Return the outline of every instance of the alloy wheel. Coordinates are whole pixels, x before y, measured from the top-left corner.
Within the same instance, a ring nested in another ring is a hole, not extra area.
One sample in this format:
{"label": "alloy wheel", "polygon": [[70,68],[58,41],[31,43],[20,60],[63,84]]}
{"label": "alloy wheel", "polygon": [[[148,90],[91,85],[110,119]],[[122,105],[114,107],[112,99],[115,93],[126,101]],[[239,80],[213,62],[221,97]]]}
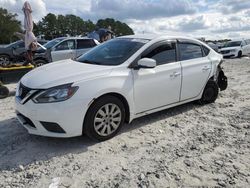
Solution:
{"label": "alloy wheel", "polygon": [[94,128],[96,132],[97,133],[101,136],[106,136],[110,135],[117,130],[122,120],[122,115],[121,110],[118,105],[110,103],[108,103],[101,107],[97,112],[94,119]]}

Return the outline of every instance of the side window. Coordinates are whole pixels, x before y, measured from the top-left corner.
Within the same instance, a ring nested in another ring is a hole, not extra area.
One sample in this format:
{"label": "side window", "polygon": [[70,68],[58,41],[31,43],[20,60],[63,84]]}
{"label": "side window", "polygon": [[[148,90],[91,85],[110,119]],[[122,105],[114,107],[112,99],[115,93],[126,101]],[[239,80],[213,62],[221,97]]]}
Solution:
{"label": "side window", "polygon": [[16,47],[17,48],[24,48],[25,46],[24,42],[21,42],[17,44]]}
{"label": "side window", "polygon": [[77,49],[91,48],[92,47],[96,46],[95,42],[93,40],[89,39],[78,39],[77,42]]}
{"label": "side window", "polygon": [[176,47],[175,43],[170,43],[168,44],[164,44],[158,47],[157,47],[147,54],[148,55],[143,56],[143,57],[155,59],[157,63],[157,65],[160,65],[176,61]]}
{"label": "side window", "polygon": [[207,56],[208,55],[210,51],[207,47],[203,46],[202,46],[204,54],[204,56]]}
{"label": "side window", "polygon": [[246,43],[243,39],[241,45],[244,46],[246,45]]}
{"label": "side window", "polygon": [[75,49],[75,40],[68,40],[64,41],[58,45],[56,47],[56,51],[67,50]]}
{"label": "side window", "polygon": [[199,58],[203,57],[203,55],[202,51],[201,46],[195,44],[189,43],[179,43],[180,57],[180,58],[182,61],[192,59]]}

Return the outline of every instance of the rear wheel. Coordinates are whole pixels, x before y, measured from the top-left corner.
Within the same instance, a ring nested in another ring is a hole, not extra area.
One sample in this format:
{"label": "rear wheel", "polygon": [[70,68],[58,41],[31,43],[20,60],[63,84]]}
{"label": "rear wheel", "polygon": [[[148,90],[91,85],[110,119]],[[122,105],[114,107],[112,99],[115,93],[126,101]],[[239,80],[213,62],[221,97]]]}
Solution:
{"label": "rear wheel", "polygon": [[202,97],[199,101],[200,104],[206,104],[215,102],[216,98],[217,100],[219,89],[217,83],[214,81],[208,81],[207,85],[205,87],[203,92]]}
{"label": "rear wheel", "polygon": [[34,63],[35,66],[38,67],[45,65],[47,62],[45,60],[39,59],[37,60],[35,60]]}
{"label": "rear wheel", "polygon": [[83,130],[86,135],[91,138],[95,140],[102,141],[109,139],[115,136],[121,127],[124,123],[125,117],[125,109],[123,104],[117,97],[111,96],[105,96],[98,99],[90,106],[85,118]]}

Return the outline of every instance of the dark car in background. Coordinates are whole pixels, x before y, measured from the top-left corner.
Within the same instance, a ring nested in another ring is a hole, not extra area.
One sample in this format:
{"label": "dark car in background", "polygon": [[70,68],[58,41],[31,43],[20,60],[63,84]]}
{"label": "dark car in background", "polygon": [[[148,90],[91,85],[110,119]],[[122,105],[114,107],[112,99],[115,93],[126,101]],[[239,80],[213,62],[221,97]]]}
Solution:
{"label": "dark car in background", "polygon": [[85,53],[92,48],[99,44],[100,43],[96,40],[91,38],[83,37],[63,37],[61,38],[57,38],[45,44],[44,47],[48,49],[47,50],[40,48],[35,52],[33,60],[36,65],[37,66],[41,66],[48,63],[65,59],[75,59]]}
{"label": "dark car in background", "polygon": [[[24,55],[26,51],[24,41],[20,40],[15,42],[14,42],[10,44],[5,47],[0,48],[0,65],[8,65],[12,62],[21,62],[25,60],[25,55]],[[48,41],[44,40],[38,40],[38,43],[42,45],[46,43]]]}

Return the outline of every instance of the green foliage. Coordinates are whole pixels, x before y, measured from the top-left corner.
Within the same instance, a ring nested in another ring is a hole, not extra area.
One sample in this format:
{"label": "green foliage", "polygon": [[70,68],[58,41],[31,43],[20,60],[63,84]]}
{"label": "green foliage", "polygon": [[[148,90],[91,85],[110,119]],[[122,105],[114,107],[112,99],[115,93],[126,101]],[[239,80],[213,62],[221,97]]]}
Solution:
{"label": "green foliage", "polygon": [[100,28],[106,28],[111,27],[112,31],[114,32],[116,36],[129,35],[130,35],[134,34],[133,30],[125,23],[119,22],[121,21],[116,21],[112,18],[107,18],[105,19],[101,19],[97,21],[96,26]]}
{"label": "green foliage", "polygon": [[8,11],[7,10],[0,7],[0,44],[6,44],[18,39],[13,35],[16,32],[20,32],[21,30],[21,22],[16,19],[17,15],[18,14],[14,14],[8,13]]}
{"label": "green foliage", "polygon": [[[84,35],[95,30],[97,28],[110,28],[114,32],[116,36],[129,35],[134,33],[132,29],[125,23],[120,22],[115,20],[111,18],[102,19],[98,20],[96,24],[95,24],[90,20],[85,21],[81,18],[72,14],[68,15],[57,15],[50,13],[40,20],[38,23],[34,23],[33,31],[36,36],[40,35],[44,35],[45,39],[49,40],[58,37],[69,35],[71,36]],[[6,9],[0,8],[0,43],[8,43],[18,39],[14,36],[14,32],[21,32],[21,22],[16,19],[17,14],[13,14],[9,13]]]}
{"label": "green foliage", "polygon": [[85,21],[79,17],[74,15],[59,15],[57,16],[51,13],[50,13],[44,17],[41,21],[34,25],[34,31],[35,35],[41,35],[41,34],[45,35],[45,39],[50,39],[54,38],[68,35],[72,36],[81,35],[85,35],[90,32],[91,32],[97,28],[107,28],[111,27],[112,31],[114,32],[116,36],[127,35],[133,34],[134,33],[132,29],[125,23],[123,23],[119,21],[115,21],[114,19],[110,18],[102,19],[98,20],[96,24],[89,20]]}

